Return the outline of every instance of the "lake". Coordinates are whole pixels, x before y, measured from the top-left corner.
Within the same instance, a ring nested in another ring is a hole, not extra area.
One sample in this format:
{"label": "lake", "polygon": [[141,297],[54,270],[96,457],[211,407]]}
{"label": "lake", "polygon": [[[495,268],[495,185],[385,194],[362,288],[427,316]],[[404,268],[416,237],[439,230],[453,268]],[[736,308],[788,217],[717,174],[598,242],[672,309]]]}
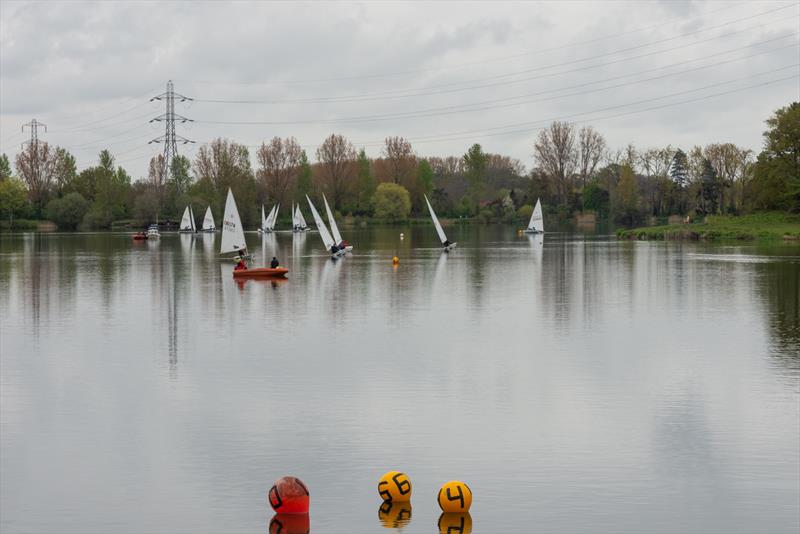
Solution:
{"label": "lake", "polygon": [[[219,236],[165,234],[160,242],[134,243],[126,233],[0,234],[0,530],[4,532],[267,532],[272,513],[265,497],[274,480],[286,474],[301,477],[311,492],[310,530],[317,533],[374,533],[399,522],[402,532],[438,532],[437,490],[446,480],[464,480],[475,494],[470,515],[474,532],[746,532],[797,533],[800,528],[800,245],[621,242],[611,236],[563,232],[532,239],[504,226],[449,227],[450,238],[460,244],[450,255],[440,253],[432,226],[343,229],[356,252],[334,263],[323,251],[318,234],[247,235],[258,266],[277,256],[290,271],[287,282],[233,281],[231,262],[217,259]],[[376,482],[386,470],[404,470],[413,484],[411,520],[397,521],[381,511]]]}

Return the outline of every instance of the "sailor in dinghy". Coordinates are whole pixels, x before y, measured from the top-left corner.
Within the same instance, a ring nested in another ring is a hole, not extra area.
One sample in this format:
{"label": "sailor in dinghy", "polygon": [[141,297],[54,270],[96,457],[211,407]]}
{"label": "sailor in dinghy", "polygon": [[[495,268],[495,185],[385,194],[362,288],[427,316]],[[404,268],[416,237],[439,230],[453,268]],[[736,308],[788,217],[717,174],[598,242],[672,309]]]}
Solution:
{"label": "sailor in dinghy", "polygon": [[313,204],[310,198],[306,195],[313,218],[326,249],[334,259],[339,257],[345,254],[345,249],[339,247],[325,225],[320,215]]}
{"label": "sailor in dinghy", "polygon": [[438,219],[426,195],[424,195],[427,205],[435,227],[438,235],[442,244],[442,251],[447,252],[456,247],[457,243],[451,242],[448,240]]}

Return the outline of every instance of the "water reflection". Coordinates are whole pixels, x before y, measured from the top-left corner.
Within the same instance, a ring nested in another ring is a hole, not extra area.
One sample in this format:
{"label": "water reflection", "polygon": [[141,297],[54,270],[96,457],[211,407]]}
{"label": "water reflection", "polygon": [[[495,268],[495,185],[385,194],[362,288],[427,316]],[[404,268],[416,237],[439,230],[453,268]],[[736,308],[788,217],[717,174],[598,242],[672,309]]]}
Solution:
{"label": "water reflection", "polygon": [[471,534],[472,530],[472,519],[470,513],[466,512],[467,513],[442,513],[439,518],[437,524],[438,530],[440,534]]}
{"label": "water reflection", "polygon": [[378,516],[381,526],[388,529],[397,529],[402,532],[404,527],[410,523],[412,516],[412,506],[410,502],[394,502],[383,501],[378,509]]}
{"label": "water reflection", "polygon": [[269,534],[310,534],[310,519],[309,514],[275,514],[272,518],[269,524],[268,529]]}

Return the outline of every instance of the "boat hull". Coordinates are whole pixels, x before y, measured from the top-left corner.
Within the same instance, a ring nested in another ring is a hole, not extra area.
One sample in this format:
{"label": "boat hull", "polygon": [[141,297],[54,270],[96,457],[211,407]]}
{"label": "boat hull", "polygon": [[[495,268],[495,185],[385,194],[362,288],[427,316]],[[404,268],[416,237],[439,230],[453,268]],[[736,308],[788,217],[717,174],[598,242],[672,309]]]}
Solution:
{"label": "boat hull", "polygon": [[445,252],[449,252],[451,250],[456,247],[457,243],[452,243],[445,247],[443,247],[443,251]]}
{"label": "boat hull", "polygon": [[279,268],[252,268],[237,270],[233,270],[233,278],[285,278],[289,271],[285,268],[277,267]]}
{"label": "boat hull", "polygon": [[524,233],[529,234],[543,234],[544,232],[539,230],[531,229],[530,230],[529,228],[524,230]]}

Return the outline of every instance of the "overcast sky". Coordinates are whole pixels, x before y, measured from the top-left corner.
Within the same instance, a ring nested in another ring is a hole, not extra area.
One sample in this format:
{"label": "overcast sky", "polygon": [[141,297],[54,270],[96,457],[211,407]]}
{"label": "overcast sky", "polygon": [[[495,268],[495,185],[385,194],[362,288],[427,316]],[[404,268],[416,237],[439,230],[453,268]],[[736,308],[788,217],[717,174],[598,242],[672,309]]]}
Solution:
{"label": "overcast sky", "polygon": [[799,99],[800,3],[795,2],[383,2],[379,3],[175,2],[4,2],[0,2],[0,151],[13,155],[29,134],[19,129],[34,117],[49,127],[40,137],[74,152],[80,169],[94,163],[101,148],[109,148],[136,179],[144,174],[148,159],[163,148],[147,142],[163,134],[163,124],[147,122],[164,111],[162,102],[149,102],[173,78],[176,91],[196,100],[176,105],[176,111],[196,122],[177,126],[178,133],[198,143],[179,147],[179,152],[192,157],[200,144],[222,136],[253,147],[274,136],[295,136],[314,160],[314,148],[331,132],[341,133],[372,156],[379,156],[383,138],[396,134],[410,139],[418,155],[461,155],[475,141],[488,151],[518,157],[528,169],[533,165],[532,144],[538,128],[555,119],[594,125],[615,148],[631,142],[640,147],[731,142],[758,150],[765,121],[772,111]]}

